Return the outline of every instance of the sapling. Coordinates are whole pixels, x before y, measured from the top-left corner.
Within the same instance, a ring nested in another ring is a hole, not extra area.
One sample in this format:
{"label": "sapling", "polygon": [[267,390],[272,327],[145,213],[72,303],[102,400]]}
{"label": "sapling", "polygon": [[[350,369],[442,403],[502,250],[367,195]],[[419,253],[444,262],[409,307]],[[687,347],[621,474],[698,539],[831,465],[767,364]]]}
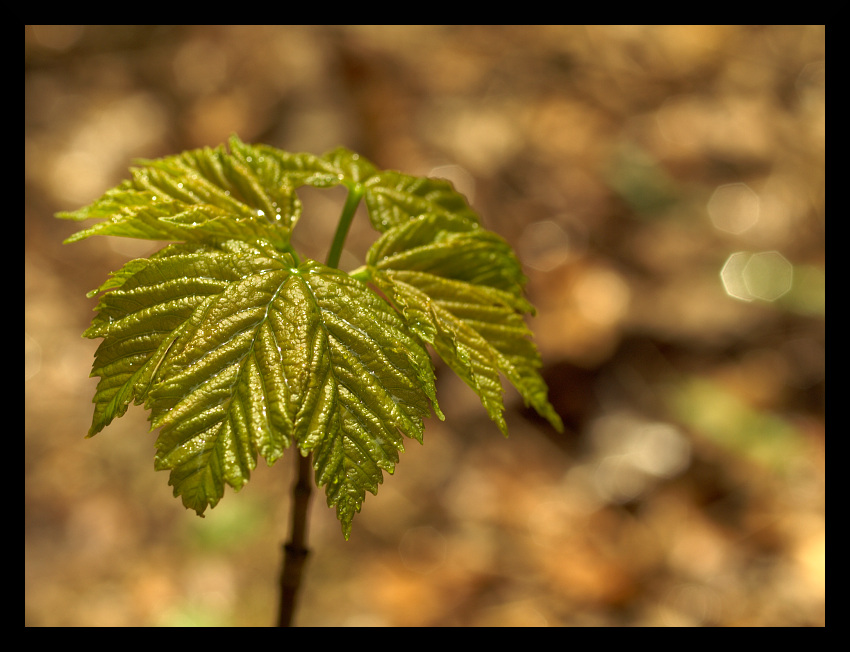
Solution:
{"label": "sapling", "polygon": [[[291,531],[281,576],[280,625],[290,624],[306,552],[306,515],[312,485],[325,488],[328,506],[335,509],[346,541],[367,492],[376,494],[384,472],[393,473],[406,436],[422,442],[424,417],[434,414],[442,420],[428,346],[475,391],[496,427],[507,435],[501,375],[514,385],[526,403],[560,431],[563,423],[549,402],[539,356],[524,318],[534,310],[522,293],[525,281],[519,261],[505,240],[481,226],[480,217],[449,181],[382,170],[344,147],[320,156],[243,143],[234,135],[228,144],[137,163],[126,180],[83,209],[56,215],[69,220],[100,219],[65,241],[75,242],[96,234],[173,242],[149,257],[131,260],[88,296],[99,295],[96,314],[83,336],[100,339],[91,375],[99,377],[89,438],[126,412],[131,401],[150,410],[151,429],[158,429],[154,468],[169,471],[174,494],[201,517],[223,497],[226,484],[237,491],[248,481],[260,455],[271,465],[290,448],[297,450],[298,479],[294,488]],[[305,185],[323,189],[343,185],[348,193],[325,263],[304,257],[292,247],[292,234],[303,213],[297,189]],[[355,212],[362,200],[377,236],[360,268],[347,272],[339,269],[340,256]]]}

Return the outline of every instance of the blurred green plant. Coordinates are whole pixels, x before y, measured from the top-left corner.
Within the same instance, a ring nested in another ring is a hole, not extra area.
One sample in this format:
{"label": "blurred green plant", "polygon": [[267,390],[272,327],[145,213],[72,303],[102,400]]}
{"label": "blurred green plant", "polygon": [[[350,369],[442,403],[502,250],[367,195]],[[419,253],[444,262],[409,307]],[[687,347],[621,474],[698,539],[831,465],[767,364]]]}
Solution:
{"label": "blurred green plant", "polygon": [[[448,181],[381,170],[344,147],[319,156],[242,143],[235,135],[226,146],[200,149],[138,164],[131,177],[85,208],[56,215],[71,220],[101,219],[66,240],[72,243],[96,234],[175,242],[147,258],[130,261],[88,296],[100,295],[94,319],[84,336],[101,339],[91,374],[99,377],[90,437],[125,413],[131,401],[149,408],[152,428],[159,428],[154,466],[169,471],[174,494],[199,515],[219,502],[227,484],[237,491],[248,481],[260,455],[271,465],[293,446],[301,453],[293,512],[293,535],[285,549],[298,573],[281,584],[297,588],[305,555],[306,513],[311,481],[325,489],[328,505],[335,508],[346,540],[367,491],[376,494],[384,472],[393,473],[405,436],[423,441],[423,418],[440,412],[428,344],[476,392],[492,420],[507,435],[500,375],[514,385],[527,403],[560,431],[563,424],[547,399],[547,388],[539,372],[541,361],[523,317],[534,309],[523,296],[524,275],[511,247],[499,236],[481,227],[479,217]],[[302,257],[292,246],[292,233],[303,213],[296,190],[304,185],[322,188],[344,185],[349,192],[325,263]],[[378,234],[362,267],[348,274],[337,268],[349,228],[361,199]]]}
{"label": "blurred green plant", "polygon": [[753,408],[740,398],[714,381],[698,378],[685,378],[668,397],[669,404],[677,418],[705,439],[739,457],[778,473],[786,473],[796,467],[806,457],[799,429],[780,415]]}

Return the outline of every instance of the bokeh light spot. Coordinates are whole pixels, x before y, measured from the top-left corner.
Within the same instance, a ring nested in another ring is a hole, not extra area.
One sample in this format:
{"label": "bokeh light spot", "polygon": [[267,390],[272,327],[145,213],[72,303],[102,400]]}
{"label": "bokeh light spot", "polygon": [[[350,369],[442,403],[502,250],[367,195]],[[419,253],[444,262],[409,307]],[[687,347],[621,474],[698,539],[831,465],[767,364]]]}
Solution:
{"label": "bokeh light spot", "polygon": [[766,301],[775,301],[788,292],[791,288],[793,280],[793,268],[790,262],[777,251],[768,251],[752,255],[742,273],[743,279],[749,292],[754,297]]}
{"label": "bokeh light spot", "polygon": [[729,296],[745,301],[760,300],[770,302],[775,301],[790,291],[793,283],[793,266],[779,251],[768,251],[753,254],[748,252],[736,252],[729,257],[720,272],[721,280],[725,290]]}
{"label": "bokeh light spot", "polygon": [[719,230],[734,234],[741,234],[754,226],[759,220],[761,204],[760,197],[747,185],[743,183],[733,183],[719,186],[714,192],[708,202],[707,209],[710,218],[714,226]]}
{"label": "bokeh light spot", "polygon": [[573,288],[573,298],[576,308],[583,318],[596,324],[609,326],[618,323],[627,313],[631,298],[631,292],[629,286],[616,271],[601,268],[587,270],[577,279]]}
{"label": "bokeh light spot", "polygon": [[740,300],[750,302],[753,298],[749,292],[743,279],[743,271],[751,256],[750,252],[736,252],[729,256],[722,268],[720,274],[722,283],[727,294],[732,297]]}
{"label": "bokeh light spot", "polygon": [[570,254],[571,246],[569,236],[561,226],[552,220],[544,220],[530,224],[524,229],[518,242],[518,248],[521,258],[528,266],[541,271],[551,271],[566,261]]}
{"label": "bokeh light spot", "polygon": [[753,254],[748,252],[736,252],[729,257],[722,268],[720,274],[725,291],[731,297],[745,301],[760,300],[770,302],[775,301],[790,291],[793,283],[793,266],[779,251],[768,251]]}

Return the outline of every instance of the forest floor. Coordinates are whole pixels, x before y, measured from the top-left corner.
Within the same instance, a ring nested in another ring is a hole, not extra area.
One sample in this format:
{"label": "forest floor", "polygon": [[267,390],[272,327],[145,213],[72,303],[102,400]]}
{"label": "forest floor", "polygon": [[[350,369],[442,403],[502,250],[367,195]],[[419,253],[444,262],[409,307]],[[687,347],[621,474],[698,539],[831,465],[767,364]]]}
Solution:
{"label": "forest floor", "polygon": [[[514,391],[508,392],[510,438],[502,438],[473,393],[438,365],[438,397],[447,420],[427,422],[424,447],[410,441],[396,473],[365,501],[348,543],[320,493],[313,496],[309,540],[312,549],[296,623],[317,626],[823,626],[825,616],[825,29],[817,26],[585,27],[531,26],[288,27],[28,26],[25,33],[25,365],[25,624],[31,626],[262,626],[274,623],[281,542],[287,535],[292,458],[259,468],[238,497],[231,491],[203,520],[184,510],[152,463],[154,438],[142,409],[135,407],[94,439],[86,440],[95,380],[87,378],[97,342],[81,339],[95,304],[84,295],[130,258],[151,254],[156,244],[103,238],[62,246],[76,225],[53,219],[55,211],[78,209],[124,178],[132,161],[225,142],[231,134],[291,151],[323,152],[344,144],[382,167],[451,178],[491,228],[514,245],[524,265],[537,315],[529,321],[542,354],[551,400],[568,427],[561,436],[524,409]],[[321,260],[345,197],[306,191],[295,247]],[[342,265],[356,268],[374,235],[364,219],[356,221]]]}

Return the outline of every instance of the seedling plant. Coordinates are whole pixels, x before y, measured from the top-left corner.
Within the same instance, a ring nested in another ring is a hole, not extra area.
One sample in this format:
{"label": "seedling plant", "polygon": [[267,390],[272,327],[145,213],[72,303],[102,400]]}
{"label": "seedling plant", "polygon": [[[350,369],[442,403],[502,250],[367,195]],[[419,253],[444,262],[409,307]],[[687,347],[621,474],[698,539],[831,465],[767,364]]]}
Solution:
{"label": "seedling plant", "polygon": [[[298,479],[294,488],[291,531],[281,575],[280,625],[290,624],[306,555],[306,517],[311,488],[322,488],[347,540],[367,492],[376,494],[386,472],[392,475],[407,437],[422,443],[425,417],[445,418],[438,405],[430,348],[473,389],[498,429],[507,436],[501,377],[513,385],[526,403],[560,431],[563,424],[548,400],[538,352],[524,318],[534,310],[523,294],[525,280],[517,257],[504,239],[483,227],[479,216],[449,181],[381,170],[354,152],[341,147],[320,156],[243,143],[234,135],[227,144],[139,162],[126,180],[86,207],[56,215],[67,220],[100,220],[66,239],[73,243],[97,234],[172,242],[149,257],[129,261],[88,296],[99,296],[95,317],[83,336],[100,339],[91,375],[98,378],[89,438],[126,412],[131,401],[150,411],[151,430],[158,429],[154,468],[168,472],[174,495],[200,516],[221,501],[227,485],[237,491],[248,481],[260,456],[271,466],[290,448],[297,452]],[[292,233],[303,216],[297,190],[305,185],[321,189],[344,186],[348,193],[325,262],[308,259],[293,248]],[[350,225],[362,201],[376,235],[361,267],[346,273],[338,267]]]}

